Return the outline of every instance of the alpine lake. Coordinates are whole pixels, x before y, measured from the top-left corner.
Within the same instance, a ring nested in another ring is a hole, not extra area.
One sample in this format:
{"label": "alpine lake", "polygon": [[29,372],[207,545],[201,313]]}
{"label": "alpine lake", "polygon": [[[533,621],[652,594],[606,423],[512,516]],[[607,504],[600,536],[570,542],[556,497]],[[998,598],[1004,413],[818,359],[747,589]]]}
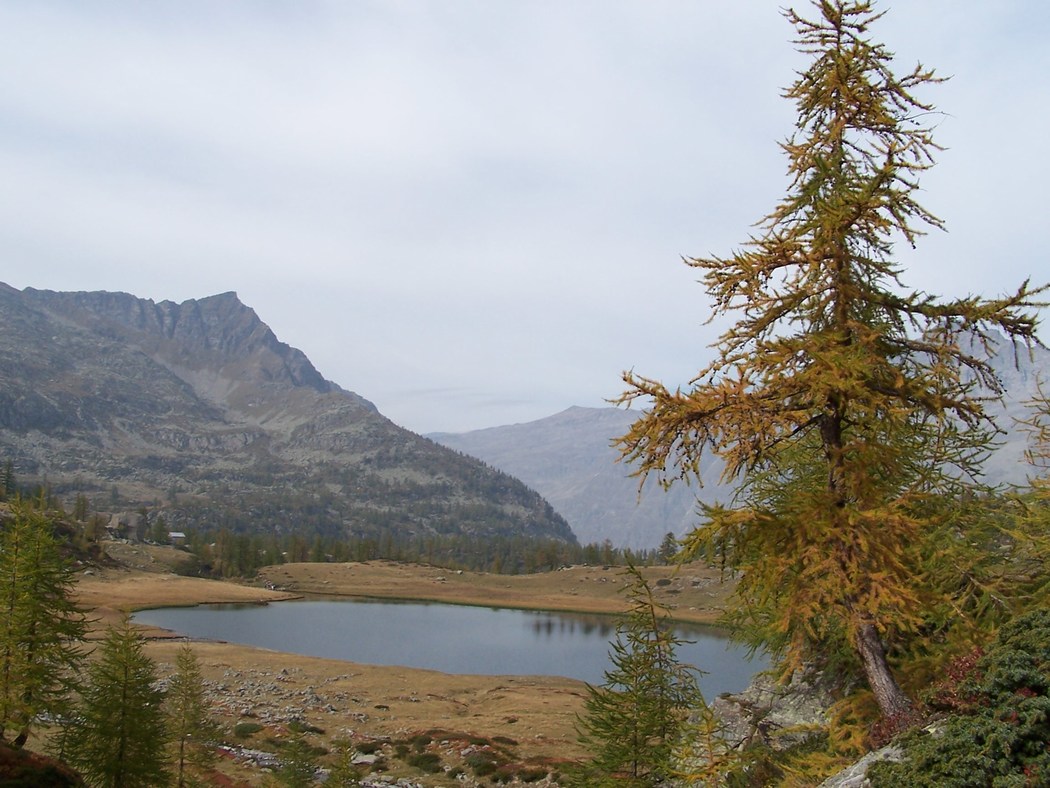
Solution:
{"label": "alpine lake", "polygon": [[[134,622],[164,628],[195,639],[226,641],[283,652],[376,665],[392,665],[433,670],[453,674],[563,676],[598,685],[605,683],[605,673],[613,667],[610,657],[617,619],[611,616],[525,610],[425,602],[314,597],[266,604],[222,604],[144,610],[134,614]],[[744,689],[754,674],[769,667],[762,654],[749,657],[747,648],[731,642],[723,632],[708,626],[675,623],[675,635],[683,641],[675,650],[678,661],[703,671],[698,681],[706,698]]]}

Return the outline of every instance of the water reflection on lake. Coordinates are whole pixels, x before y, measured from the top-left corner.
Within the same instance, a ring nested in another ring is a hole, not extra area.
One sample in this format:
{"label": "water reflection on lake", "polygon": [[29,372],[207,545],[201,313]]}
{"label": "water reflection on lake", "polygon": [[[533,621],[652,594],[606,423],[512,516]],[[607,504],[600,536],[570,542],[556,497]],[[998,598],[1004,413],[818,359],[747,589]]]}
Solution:
{"label": "water reflection on lake", "polygon": [[[384,600],[317,599],[257,605],[214,605],[141,611],[133,620],[200,638],[224,640],[287,652],[363,663],[432,669],[448,673],[500,675],[562,675],[601,685],[609,663],[610,642],[615,636],[615,620],[611,617]],[[677,652],[679,660],[707,671],[700,683],[706,697],[743,689],[754,673],[767,667],[760,657],[749,661],[743,648],[730,643],[722,634],[710,628],[682,625],[677,630],[679,636],[693,642],[683,644]]]}

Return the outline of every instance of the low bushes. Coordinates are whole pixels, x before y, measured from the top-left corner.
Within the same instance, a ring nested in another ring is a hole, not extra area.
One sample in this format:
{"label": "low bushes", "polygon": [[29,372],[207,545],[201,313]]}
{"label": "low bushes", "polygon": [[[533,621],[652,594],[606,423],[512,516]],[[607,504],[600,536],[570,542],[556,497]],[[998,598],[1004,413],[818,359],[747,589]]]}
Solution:
{"label": "low bushes", "polygon": [[913,788],[953,786],[990,786],[1000,788],[1050,785],[1050,651],[1050,611],[1040,610],[1024,614],[1002,627],[995,643],[974,663],[973,668],[955,687],[941,688],[931,698],[931,705],[947,698],[946,710],[953,713],[923,730],[910,732],[899,740],[906,758],[900,763],[878,763],[867,774],[874,788],[907,785]]}

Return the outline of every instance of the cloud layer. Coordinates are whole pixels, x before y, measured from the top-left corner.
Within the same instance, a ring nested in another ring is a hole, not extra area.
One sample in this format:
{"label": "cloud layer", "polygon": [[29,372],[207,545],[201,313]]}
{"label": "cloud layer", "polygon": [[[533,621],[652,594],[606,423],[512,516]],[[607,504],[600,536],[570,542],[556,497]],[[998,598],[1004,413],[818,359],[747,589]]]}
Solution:
{"label": "cloud layer", "polygon": [[[571,0],[564,2],[281,2],[78,3],[45,1],[0,6],[0,207],[0,279],[18,287],[125,290],[144,297],[181,301],[235,289],[284,340],[304,350],[326,376],[376,402],[394,420],[418,431],[466,429],[538,418],[574,404],[596,405],[618,392],[623,368],[681,383],[709,359],[708,304],[681,255],[729,254],[784,192],[784,161],[776,145],[792,131],[793,107],[778,95],[802,63],[776,3]],[[892,7],[873,33],[897,53],[902,71],[919,59],[953,78],[926,97],[946,113],[937,136],[947,149],[924,182],[926,205],[949,225],[905,256],[909,285],[947,295],[996,294],[1027,278],[1049,279],[1043,227],[1050,30],[1045,2],[932,1]]]}

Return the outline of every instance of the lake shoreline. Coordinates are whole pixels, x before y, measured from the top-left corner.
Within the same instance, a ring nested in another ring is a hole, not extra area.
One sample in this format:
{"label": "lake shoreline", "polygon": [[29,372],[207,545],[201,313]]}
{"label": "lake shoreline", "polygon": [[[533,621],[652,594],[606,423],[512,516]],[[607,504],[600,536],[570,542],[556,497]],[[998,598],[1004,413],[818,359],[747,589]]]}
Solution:
{"label": "lake shoreline", "polygon": [[[313,737],[316,744],[330,748],[334,740],[383,741],[437,729],[514,740],[520,757],[571,761],[585,755],[577,739],[576,722],[588,692],[583,681],[543,676],[494,676],[451,674],[419,669],[371,665],[284,653],[224,642],[190,641],[176,633],[146,628],[148,655],[158,662],[161,676],[171,675],[177,650],[189,641],[201,665],[215,716],[229,729],[246,720],[264,725],[260,738],[286,736],[293,717],[325,731]],[[271,567],[251,584],[176,576],[169,571],[185,554],[172,548],[120,545],[114,557],[124,565],[119,568],[91,568],[79,574],[74,596],[91,613],[93,640],[134,610],[213,603],[263,603],[329,594],[366,596],[382,599],[408,597],[423,601],[615,615],[625,609],[616,568],[587,567],[529,576],[500,576],[378,561],[361,564],[294,564]],[[729,589],[717,583],[717,572],[659,567],[652,569],[659,598],[700,619],[689,623],[712,624]],[[242,786],[263,786],[268,777],[255,766],[223,762],[222,769]],[[407,771],[419,784],[441,786],[447,783]]]}
{"label": "lake shoreline", "polygon": [[[615,616],[625,612],[627,606],[622,590],[627,580],[621,567],[581,565],[530,575],[502,575],[380,560],[346,564],[306,563],[269,566],[259,571],[257,581],[269,589],[315,596],[365,597],[420,602],[432,602],[512,609]],[[720,628],[717,624],[735,585],[730,581],[723,582],[718,570],[693,563],[681,565],[645,567],[641,570],[653,589],[655,599],[674,621]]]}
{"label": "lake shoreline", "polygon": [[[310,595],[280,603],[244,603],[144,609],[133,614],[134,623],[190,637],[194,641],[228,642],[301,655],[376,665],[396,666],[454,674],[554,676],[601,684],[608,669],[610,645],[615,638],[619,617],[602,614],[486,606],[346,595]],[[680,663],[704,669],[700,685],[708,695],[744,690],[754,671],[766,668],[763,659],[746,660],[746,648],[732,642],[724,631],[707,625],[678,621],[671,626],[679,642],[677,652]]]}

